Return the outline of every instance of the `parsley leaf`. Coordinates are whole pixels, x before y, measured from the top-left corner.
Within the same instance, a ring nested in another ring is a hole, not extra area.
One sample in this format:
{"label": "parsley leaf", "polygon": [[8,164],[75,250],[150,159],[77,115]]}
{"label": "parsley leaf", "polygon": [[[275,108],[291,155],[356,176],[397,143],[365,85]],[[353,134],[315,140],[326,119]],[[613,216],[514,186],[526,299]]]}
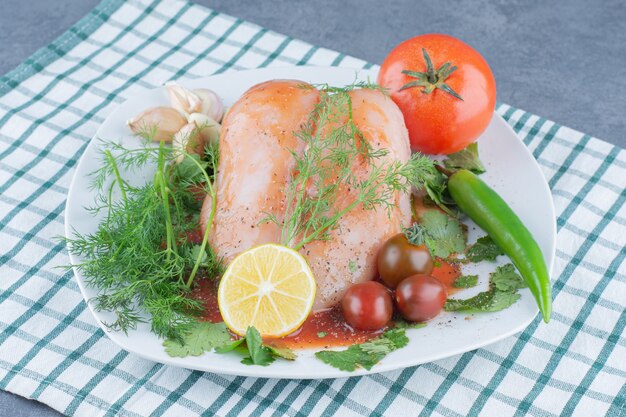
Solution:
{"label": "parsley leaf", "polygon": [[518,289],[525,288],[526,285],[522,278],[515,270],[514,266],[511,264],[505,264],[507,265],[497,267],[495,272],[491,274],[491,281],[498,291],[509,292],[514,292]]}
{"label": "parsley leaf", "polygon": [[500,247],[488,236],[484,236],[479,238],[476,243],[469,248],[466,253],[466,258],[473,262],[479,262],[485,260],[491,261],[495,261],[498,255],[504,255],[504,253]]}
{"label": "parsley leaf", "polygon": [[177,357],[198,356],[213,349],[221,354],[234,351],[244,356],[241,362],[248,365],[256,365],[267,366],[278,357],[288,360],[296,360],[296,355],[292,350],[285,348],[277,348],[264,345],[260,333],[252,326],[248,328],[245,337],[236,340],[232,340],[225,324],[221,323],[199,322],[194,324],[188,332],[183,335],[181,340],[167,339],[162,343],[166,352],[171,356]]}
{"label": "parsley leaf", "polygon": [[327,350],[316,352],[315,356],[324,362],[338,369],[346,371],[353,371],[360,367],[369,370],[389,353],[408,344],[408,339],[405,333],[404,329],[392,329],[387,331],[380,336],[367,342],[350,346],[348,349],[341,351],[329,351]]}
{"label": "parsley leaf", "polygon": [[490,287],[488,291],[482,292],[473,297],[464,300],[460,299],[448,299],[444,307],[445,311],[457,311],[469,313],[488,312],[493,312],[500,311],[507,308],[516,302],[521,297],[517,290],[526,286],[521,277],[516,273],[513,264],[508,264],[498,267],[490,276]]}
{"label": "parsley leaf", "polygon": [[490,308],[492,300],[495,294],[495,289],[491,289],[488,291],[482,292],[468,299],[455,299],[451,298],[447,300],[444,306],[444,311],[457,311],[470,313],[481,312],[487,312],[492,311]]}
{"label": "parsley leaf", "polygon": [[241,363],[248,365],[254,365],[267,366],[275,360],[275,357],[272,352],[268,347],[263,345],[262,337],[256,328],[249,326],[246,332],[246,343],[248,350],[249,356],[242,359]]}
{"label": "parsley leaf", "polygon": [[432,169],[430,173],[425,178],[423,182],[423,187],[431,201],[443,210],[450,215],[454,215],[454,213],[448,206],[455,204],[447,191],[447,177],[435,169]]}
{"label": "parsley leaf", "polygon": [[162,342],[166,352],[171,356],[175,357],[198,356],[209,351],[213,348],[227,344],[231,342],[230,336],[224,323],[197,322],[191,327],[189,331],[183,334],[181,340],[171,339],[166,339]]}
{"label": "parsley leaf", "polygon": [[472,143],[462,150],[449,155],[443,162],[446,168],[455,170],[462,169],[466,169],[478,174],[486,172],[486,170],[479,158],[478,151],[478,147],[477,143]]}
{"label": "parsley leaf", "polygon": [[521,297],[521,295],[517,293],[512,293],[500,291],[495,291],[494,295],[490,303],[489,307],[488,312],[495,312],[503,310],[509,307],[517,302]]}
{"label": "parsley leaf", "polygon": [[464,275],[459,277],[452,283],[453,287],[458,288],[469,288],[474,287],[477,285],[478,281],[478,275]]}
{"label": "parsley leaf", "polygon": [[317,337],[319,338],[323,338],[327,336],[327,332],[321,331],[317,333]]}
{"label": "parsley leaf", "polygon": [[278,357],[288,360],[296,360],[296,355],[292,350],[285,348],[278,348],[264,345],[260,334],[256,328],[251,326],[247,329],[246,336],[231,342],[215,348],[215,353],[226,353],[231,351],[235,351],[243,355],[242,363],[248,365],[255,365],[266,366],[273,362]]}
{"label": "parsley leaf", "polygon": [[244,354],[247,354],[247,348],[242,344],[247,340],[244,338],[239,338],[241,339],[234,340],[229,343],[219,346],[215,347],[215,352],[220,354],[225,353],[236,350]]}
{"label": "parsley leaf", "polygon": [[420,224],[423,229],[424,241],[433,256],[441,258],[448,258],[450,254],[462,252],[466,246],[466,234],[459,221],[455,218],[449,216],[437,210],[427,210],[422,215]]}
{"label": "parsley leaf", "polygon": [[273,356],[283,358],[283,359],[292,361],[296,359],[298,357],[297,356],[294,351],[288,348],[279,348],[270,346],[266,346],[267,348]]}

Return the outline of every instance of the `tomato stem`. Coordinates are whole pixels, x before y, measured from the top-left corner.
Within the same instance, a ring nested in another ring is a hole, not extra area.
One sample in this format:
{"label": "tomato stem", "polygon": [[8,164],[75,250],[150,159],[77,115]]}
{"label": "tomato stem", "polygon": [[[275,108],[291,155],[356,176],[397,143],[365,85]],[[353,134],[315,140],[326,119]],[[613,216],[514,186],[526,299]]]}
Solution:
{"label": "tomato stem", "polygon": [[403,70],[402,73],[411,77],[415,78],[415,80],[409,82],[399,89],[399,91],[414,87],[423,87],[422,93],[430,94],[436,89],[440,89],[458,99],[463,100],[461,96],[453,90],[450,86],[445,83],[446,79],[455,71],[459,69],[448,61],[435,70],[434,66],[430,57],[426,50],[422,48],[423,55],[426,65],[426,72],[422,72],[407,70]]}

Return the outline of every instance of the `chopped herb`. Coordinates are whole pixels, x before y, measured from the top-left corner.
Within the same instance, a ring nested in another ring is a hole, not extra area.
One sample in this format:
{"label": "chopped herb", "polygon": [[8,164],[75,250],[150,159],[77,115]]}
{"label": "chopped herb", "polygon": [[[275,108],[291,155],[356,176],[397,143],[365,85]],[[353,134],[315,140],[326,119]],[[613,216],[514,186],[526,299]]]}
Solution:
{"label": "chopped herb", "polygon": [[387,331],[380,336],[365,343],[352,345],[348,349],[340,351],[333,351],[325,350],[314,353],[316,357],[326,363],[338,369],[346,371],[353,371],[360,367],[369,370],[381,360],[389,353],[407,345],[409,341],[405,333],[404,329],[392,329]]}
{"label": "chopped herb", "polygon": [[490,287],[488,291],[482,292],[473,297],[464,300],[458,299],[448,299],[444,307],[445,311],[457,311],[469,313],[488,312],[493,312],[500,311],[507,308],[516,302],[521,297],[517,290],[525,287],[524,280],[516,273],[513,264],[509,264],[498,267],[490,276]]}
{"label": "chopped herb", "polygon": [[477,143],[472,143],[462,150],[458,152],[449,155],[443,162],[446,168],[455,170],[466,169],[478,174],[486,172],[486,170],[479,158]]}
{"label": "chopped herb", "polygon": [[465,275],[458,277],[453,283],[453,287],[458,288],[469,288],[474,287],[477,285],[478,281],[478,275]]}
{"label": "chopped herb", "polygon": [[197,322],[190,327],[190,329],[181,336],[181,340],[171,339],[164,339],[163,345],[167,354],[174,357],[198,356],[214,348],[228,344],[232,341],[226,325],[223,323]]}
{"label": "chopped herb", "polygon": [[427,323],[423,322],[409,322],[402,319],[398,319],[393,321],[393,328],[400,329],[416,329],[423,328],[427,326]]}
{"label": "chopped herb", "polygon": [[437,210],[427,210],[422,216],[421,221],[419,226],[422,228],[423,239],[433,256],[441,258],[448,258],[451,254],[462,252],[466,246],[466,234],[460,222],[455,218],[449,216]]}
{"label": "chopped herb", "polygon": [[466,252],[466,258],[473,262],[479,262],[485,260],[491,261],[495,261],[498,255],[504,255],[504,253],[500,247],[488,236],[484,236],[479,238],[476,243],[471,246]]}
{"label": "chopped herb", "polygon": [[321,331],[322,332],[318,332],[317,335],[318,338],[323,338],[327,336],[327,332]]}
{"label": "chopped herb", "polygon": [[355,273],[357,271],[358,267],[355,261],[354,260],[350,260],[348,264],[348,268],[351,273]]}

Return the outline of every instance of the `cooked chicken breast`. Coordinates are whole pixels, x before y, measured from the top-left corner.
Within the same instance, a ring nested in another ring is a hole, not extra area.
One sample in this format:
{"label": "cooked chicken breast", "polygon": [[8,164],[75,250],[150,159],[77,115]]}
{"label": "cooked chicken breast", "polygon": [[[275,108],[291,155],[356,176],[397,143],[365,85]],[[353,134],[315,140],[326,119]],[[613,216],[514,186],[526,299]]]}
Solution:
{"label": "cooked chicken breast", "polygon": [[[318,286],[314,308],[316,310],[332,307],[339,302],[346,291],[353,284],[374,279],[377,273],[377,255],[384,242],[410,224],[411,214],[410,199],[407,194],[396,193],[394,206],[389,213],[385,209],[367,210],[360,205],[349,212],[340,219],[336,228],[331,231],[331,239],[315,241],[302,248],[300,252],[306,257],[310,265]],[[354,121],[374,150],[383,148],[388,150],[388,154],[383,158],[378,159],[376,163],[383,164],[395,160],[406,162],[410,157],[408,134],[401,112],[392,100],[378,91],[367,89],[351,91]],[[358,190],[346,190],[342,193],[342,198],[335,203],[335,208],[339,210],[343,209],[357,198]],[[371,170],[370,166],[362,161],[355,161],[353,170],[358,178],[366,178]]]}
{"label": "cooked chicken breast", "polygon": [[[216,180],[217,209],[210,234],[210,245],[228,262],[241,252],[259,244],[280,241],[281,230],[274,222],[260,223],[270,212],[281,222],[285,201],[284,191],[292,173],[295,162],[289,151],[302,152],[304,143],[293,135],[300,130],[319,100],[319,92],[312,88],[303,88],[304,82],[293,80],[275,80],[256,85],[249,90],[232,106],[223,122],[219,146],[220,156]],[[210,201],[204,203],[202,219],[205,227],[207,215],[210,211]]]}
{"label": "cooked chicken breast", "polygon": [[[228,262],[239,253],[258,244],[280,241],[280,227],[273,223],[258,224],[270,212],[281,222],[286,198],[284,192],[293,173],[294,160],[288,149],[299,153],[303,152],[303,143],[293,135],[307,120],[319,98],[319,93],[313,89],[303,89],[300,81],[270,81],[253,87],[231,108],[223,124],[220,142],[220,161],[216,178],[217,210],[210,235],[211,246]],[[345,292],[352,284],[373,279],[377,274],[376,260],[377,254],[384,242],[410,223],[411,213],[409,195],[396,193],[391,210],[366,210],[361,206],[354,209],[340,219],[329,240],[311,242],[300,250],[309,262],[318,286],[314,310],[329,308],[338,303]],[[408,134],[401,112],[390,98],[375,90],[356,90],[351,92],[354,121],[374,149],[385,148],[390,152],[376,163],[388,163],[394,160],[405,162],[410,158]],[[345,207],[356,199],[357,190],[345,190],[334,204],[336,210]],[[352,167],[358,178],[366,178],[372,167],[358,159]],[[205,228],[211,201],[208,197],[203,207],[201,218]]]}

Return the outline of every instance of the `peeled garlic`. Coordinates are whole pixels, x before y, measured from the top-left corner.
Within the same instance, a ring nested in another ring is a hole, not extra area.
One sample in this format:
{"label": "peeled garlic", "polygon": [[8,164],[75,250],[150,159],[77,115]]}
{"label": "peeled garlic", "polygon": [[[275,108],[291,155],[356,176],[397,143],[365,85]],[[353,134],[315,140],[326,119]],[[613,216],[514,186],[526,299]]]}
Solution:
{"label": "peeled garlic", "polygon": [[221,131],[221,125],[216,121],[209,116],[205,114],[199,113],[194,113],[188,116],[188,122],[194,123],[198,130],[205,144],[206,143],[212,143],[218,141]]}
{"label": "peeled garlic", "polygon": [[196,127],[195,123],[192,122],[185,125],[174,135],[172,144],[176,155],[174,162],[178,163],[182,162],[187,154],[195,153],[201,156],[204,148],[204,143],[200,134],[200,130]]}
{"label": "peeled garlic", "polygon": [[224,114],[224,107],[221,99],[216,93],[211,90],[207,89],[196,89],[192,91],[201,99],[202,103],[201,108],[199,112],[208,116],[212,119],[220,123]]}
{"label": "peeled garlic", "polygon": [[192,113],[199,112],[202,108],[202,100],[198,95],[174,82],[166,84],[166,87],[172,107],[182,114],[186,116]]}
{"label": "peeled garlic", "polygon": [[154,141],[160,141],[171,142],[173,137],[187,122],[178,111],[169,107],[155,107],[146,110],[133,118],[127,121],[127,125],[133,133]]}

